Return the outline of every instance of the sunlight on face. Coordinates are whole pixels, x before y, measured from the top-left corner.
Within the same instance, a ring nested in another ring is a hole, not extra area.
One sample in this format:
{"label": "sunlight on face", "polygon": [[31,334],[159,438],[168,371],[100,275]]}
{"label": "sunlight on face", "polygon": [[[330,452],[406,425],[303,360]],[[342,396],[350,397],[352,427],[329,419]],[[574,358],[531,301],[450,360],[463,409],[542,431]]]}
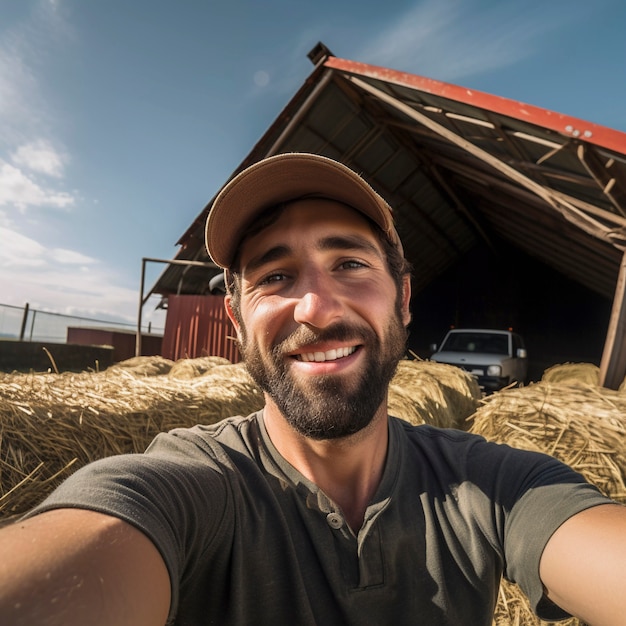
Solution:
{"label": "sunlight on face", "polygon": [[291,204],[273,225],[246,241],[242,250],[242,289],[240,339],[242,354],[252,377],[279,409],[286,420],[301,434],[316,439],[335,439],[358,432],[369,424],[385,399],[388,384],[405,349],[406,337],[406,314],[399,305],[395,285],[388,271],[381,247],[369,223],[352,209],[328,200],[310,199]]}

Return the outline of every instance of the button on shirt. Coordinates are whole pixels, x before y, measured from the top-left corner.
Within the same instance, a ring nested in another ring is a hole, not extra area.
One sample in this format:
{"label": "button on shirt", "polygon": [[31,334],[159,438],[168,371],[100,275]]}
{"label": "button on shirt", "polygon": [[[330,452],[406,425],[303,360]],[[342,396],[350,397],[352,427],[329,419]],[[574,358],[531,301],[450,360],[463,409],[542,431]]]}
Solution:
{"label": "button on shirt", "polygon": [[336,512],[330,512],[326,517],[328,523],[330,527],[334,529],[338,529],[342,527],[344,523],[343,517],[340,513]]}

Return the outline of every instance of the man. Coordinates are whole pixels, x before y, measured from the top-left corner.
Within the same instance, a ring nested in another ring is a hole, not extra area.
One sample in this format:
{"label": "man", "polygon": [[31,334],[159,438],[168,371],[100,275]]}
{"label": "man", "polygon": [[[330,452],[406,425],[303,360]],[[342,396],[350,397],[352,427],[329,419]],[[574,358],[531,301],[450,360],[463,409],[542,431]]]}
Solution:
{"label": "man", "polygon": [[405,346],[411,283],[389,207],[359,176],[332,160],[306,154],[286,154],[260,161],[234,178],[217,197],[207,221],[206,240],[210,255],[226,272],[226,305],[251,374],[264,391],[267,406],[256,415],[159,435],[144,454],[104,459],[78,471],[25,519],[0,533],[0,623],[4,624],[325,624],[364,624],[491,625],[501,574],[518,582],[542,617],[555,620],[573,614],[593,625],[626,624],[626,508],[611,502],[571,470],[550,457],[492,444],[475,435],[425,426],[415,427],[387,415],[387,386]]}

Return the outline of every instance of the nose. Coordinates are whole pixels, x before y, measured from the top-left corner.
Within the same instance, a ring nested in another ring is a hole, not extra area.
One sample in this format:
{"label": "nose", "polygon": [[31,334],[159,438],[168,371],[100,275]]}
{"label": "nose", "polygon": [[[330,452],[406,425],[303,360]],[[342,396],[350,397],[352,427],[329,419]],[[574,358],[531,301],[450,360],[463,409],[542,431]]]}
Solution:
{"label": "nose", "polygon": [[294,319],[297,323],[319,328],[325,328],[342,316],[344,309],[337,285],[333,285],[332,279],[326,279],[317,275],[307,279],[306,284],[302,286],[302,293],[297,299],[294,310]]}

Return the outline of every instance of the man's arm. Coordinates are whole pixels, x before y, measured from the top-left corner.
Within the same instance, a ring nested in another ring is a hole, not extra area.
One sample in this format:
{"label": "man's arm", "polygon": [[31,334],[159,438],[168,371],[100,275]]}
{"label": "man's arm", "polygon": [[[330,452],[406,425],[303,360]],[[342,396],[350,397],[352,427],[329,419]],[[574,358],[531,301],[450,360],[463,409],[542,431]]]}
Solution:
{"label": "man's arm", "polygon": [[591,626],[623,626],[626,622],[626,507],[608,504],[587,509],[567,520],[552,536],[545,547],[540,564],[540,575],[547,595],[554,603]]}
{"label": "man's arm", "polygon": [[81,509],[60,509],[44,513],[0,530],[0,623],[16,626],[93,625],[164,626],[170,605],[170,580],[164,561],[153,543],[142,533],[130,524],[107,515]]}

